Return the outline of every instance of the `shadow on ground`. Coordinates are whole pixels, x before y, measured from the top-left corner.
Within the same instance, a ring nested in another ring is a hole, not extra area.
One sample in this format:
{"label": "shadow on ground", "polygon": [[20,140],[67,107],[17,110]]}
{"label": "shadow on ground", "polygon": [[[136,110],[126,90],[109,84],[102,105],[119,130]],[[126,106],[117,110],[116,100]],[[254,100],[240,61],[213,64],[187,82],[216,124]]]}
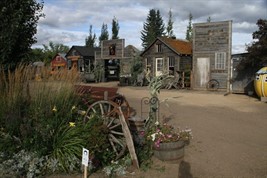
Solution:
{"label": "shadow on ground", "polygon": [[191,173],[191,167],[189,163],[185,161],[182,161],[180,164],[179,168],[178,177],[179,178],[193,178],[193,175]]}

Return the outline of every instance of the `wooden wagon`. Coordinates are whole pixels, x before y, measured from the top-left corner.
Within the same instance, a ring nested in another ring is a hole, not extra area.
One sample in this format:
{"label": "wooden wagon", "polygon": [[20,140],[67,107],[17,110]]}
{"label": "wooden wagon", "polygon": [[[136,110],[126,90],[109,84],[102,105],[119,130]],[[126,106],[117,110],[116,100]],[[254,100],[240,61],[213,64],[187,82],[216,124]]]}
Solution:
{"label": "wooden wagon", "polygon": [[128,119],[131,114],[131,109],[125,97],[117,92],[119,88],[113,87],[100,87],[84,85],[75,85],[77,93],[88,107],[88,108],[84,115],[84,122],[87,122],[92,116],[92,115],[96,114],[100,115],[103,120],[103,124],[107,127],[109,131],[108,136],[109,141],[113,149],[116,154],[117,158],[123,156],[127,148],[128,148],[132,160],[135,167],[139,168],[139,165],[135,151],[133,140],[128,125]]}

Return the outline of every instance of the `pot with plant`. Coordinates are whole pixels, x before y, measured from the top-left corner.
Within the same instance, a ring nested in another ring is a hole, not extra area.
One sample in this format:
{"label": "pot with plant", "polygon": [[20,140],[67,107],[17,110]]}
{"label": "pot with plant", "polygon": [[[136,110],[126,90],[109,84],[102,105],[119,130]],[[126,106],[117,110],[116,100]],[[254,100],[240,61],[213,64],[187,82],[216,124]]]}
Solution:
{"label": "pot with plant", "polygon": [[172,126],[165,123],[161,125],[157,123],[156,123],[154,128],[151,129],[150,134],[148,138],[152,141],[152,146],[154,154],[154,156],[163,161],[172,161],[181,159],[184,155],[184,147],[185,145],[190,143],[190,139],[192,139],[192,134],[191,129],[185,128],[187,129],[182,130],[180,129],[176,129]]}

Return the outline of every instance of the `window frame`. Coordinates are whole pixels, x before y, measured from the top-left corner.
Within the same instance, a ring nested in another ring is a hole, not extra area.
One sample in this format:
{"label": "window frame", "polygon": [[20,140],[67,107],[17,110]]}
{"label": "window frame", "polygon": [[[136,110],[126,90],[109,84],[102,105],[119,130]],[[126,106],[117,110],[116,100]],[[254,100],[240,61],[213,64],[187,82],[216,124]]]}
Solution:
{"label": "window frame", "polygon": [[216,52],[215,55],[215,64],[214,68],[217,70],[225,70],[226,68],[226,52]]}

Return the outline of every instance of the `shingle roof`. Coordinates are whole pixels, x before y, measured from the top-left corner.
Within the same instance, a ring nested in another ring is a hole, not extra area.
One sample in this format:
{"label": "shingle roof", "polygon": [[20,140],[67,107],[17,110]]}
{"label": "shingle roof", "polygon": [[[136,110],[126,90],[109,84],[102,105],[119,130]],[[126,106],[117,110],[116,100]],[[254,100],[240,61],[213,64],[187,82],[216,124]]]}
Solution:
{"label": "shingle roof", "polygon": [[158,40],[165,44],[167,46],[172,50],[179,55],[192,55],[192,43],[186,40],[176,39],[165,37],[158,37],[146,50],[142,52],[141,56]]}
{"label": "shingle roof", "polygon": [[100,51],[100,48],[98,47],[94,47],[80,46],[73,46],[71,47],[75,49],[83,56],[93,56],[95,55],[95,51]]}
{"label": "shingle roof", "polygon": [[156,39],[158,39],[168,46],[170,48],[176,52],[176,53],[186,55],[192,55],[192,43],[188,41],[185,40],[175,39],[164,37],[159,37]]}

